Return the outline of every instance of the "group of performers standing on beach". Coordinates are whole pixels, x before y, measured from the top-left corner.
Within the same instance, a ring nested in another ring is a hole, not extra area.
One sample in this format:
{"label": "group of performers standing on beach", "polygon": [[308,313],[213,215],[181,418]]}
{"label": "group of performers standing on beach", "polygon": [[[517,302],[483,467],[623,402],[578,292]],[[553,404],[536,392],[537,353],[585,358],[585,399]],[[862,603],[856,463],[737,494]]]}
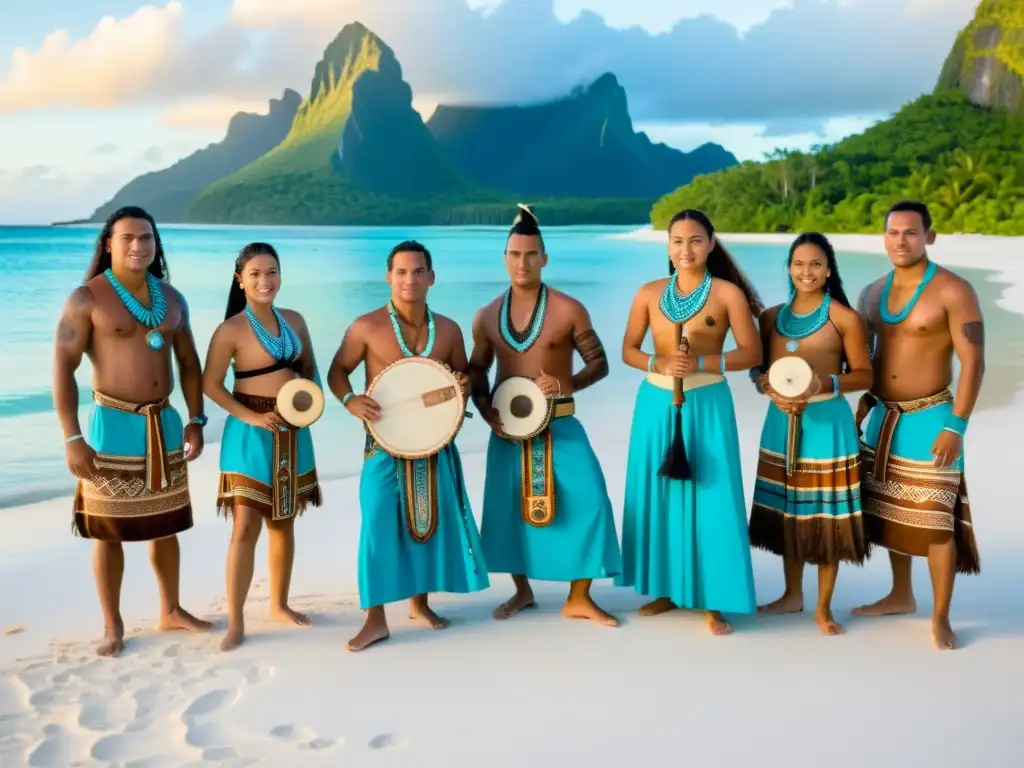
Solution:
{"label": "group of performers standing on beach", "polygon": [[[427,602],[432,592],[469,593],[488,588],[490,573],[510,573],[516,592],[493,612],[502,620],[536,604],[530,580],[569,582],[562,615],[615,627],[619,621],[593,601],[590,582],[607,578],[650,598],[641,616],[682,608],[702,611],[712,634],[732,632],[726,614],[802,612],[804,565],[818,566],[817,625],[829,636],[843,631],[830,611],[839,563],[863,564],[874,544],[890,551],[892,592],[852,613],[867,616],[913,613],[911,557],[927,557],[934,592],[933,639],[939,649],[957,646],[948,617],[955,575],[980,571],[964,476],[963,438],[984,376],[983,320],[976,294],[966,280],[928,260],[935,234],[925,205],[905,200],[888,210],[883,239],[893,269],[864,289],[855,310],[844,292],[833,247],[821,233],[801,234],[789,250],[789,299],[766,310],[701,211],[681,211],[668,226],[669,275],[642,285],[633,300],[622,344],[622,361],[644,375],[636,395],[628,448],[621,547],[601,465],[576,414],[574,395],[608,376],[608,358],[585,306],[541,279],[548,258],[538,220],[522,205],[505,243],[509,288],[475,314],[469,355],[461,327],[426,305],[435,278],[430,251],[415,240],[398,244],[387,257],[388,303],[352,321],[330,365],[325,385],[350,413],[369,426],[382,415],[379,403],[355,390],[349,377],[362,365],[367,383],[402,357],[426,356],[447,366],[490,429],[480,528],[474,520],[454,439],[429,458],[403,459],[388,454],[367,430],[360,484],[359,595],[366,622],[347,647],[358,651],[389,636],[384,605],[408,599],[410,616],[440,630],[448,624]],[[296,516],[323,503],[310,428],[289,428],[274,405],[280,389],[297,376],[323,386],[307,325],[300,313],[274,305],[281,283],[280,257],[269,243],[248,244],[235,262],[225,320],[212,335],[204,367],[195,348],[186,300],[171,284],[156,223],[143,209],[127,207],[109,216],[85,280],[68,298],[57,328],[53,387],[70,469],[80,480],[73,507],[76,532],[95,541],[94,570],[106,627],[99,654],[119,654],[125,638],[119,603],[124,566],[122,542],[148,541],[161,593],[161,629],[209,630],[212,625],[191,615],[179,604],[179,534],[193,525],[187,466],[203,450],[204,394],[228,413],[220,449],[219,509],[234,520],[227,567],[228,629],[221,648],[232,649],[244,640],[243,606],[253,576],[255,547],[264,524],[268,528],[271,617],[305,626],[310,619],[288,607]],[[767,401],[749,521],[744,497],[737,424],[727,372],[746,371]],[[553,403],[550,424],[527,441],[509,438],[491,398],[497,383],[514,376],[529,377]],[[751,561],[752,545],[781,556],[786,589],[779,600],[757,607]],[[787,398],[772,389],[767,370],[786,355],[803,358],[815,374],[804,394]],[[75,374],[84,354],[92,361],[94,408],[83,433]],[[188,422],[168,403],[174,384],[171,352],[178,365]],[[856,417],[844,396],[863,391]],[[956,395],[951,394],[954,355],[961,366]],[[224,385],[233,365],[233,391]],[[730,331],[736,346],[723,349]]]}

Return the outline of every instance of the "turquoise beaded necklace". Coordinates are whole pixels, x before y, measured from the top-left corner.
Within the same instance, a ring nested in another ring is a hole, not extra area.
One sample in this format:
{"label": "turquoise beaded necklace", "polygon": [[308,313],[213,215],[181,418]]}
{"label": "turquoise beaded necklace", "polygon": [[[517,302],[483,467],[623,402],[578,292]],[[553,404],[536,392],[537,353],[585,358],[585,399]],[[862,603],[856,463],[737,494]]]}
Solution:
{"label": "turquoise beaded necklace", "polygon": [[831,295],[826,291],[818,307],[810,313],[799,314],[792,311],[792,298],[778,311],[775,325],[777,332],[788,339],[786,346],[787,351],[792,353],[797,351],[799,344],[797,340],[806,338],[821,329],[829,319],[829,312],[831,301]]}
{"label": "turquoise beaded necklace", "polygon": [[278,323],[279,329],[279,336],[273,336],[247,305],[245,313],[254,332],[261,345],[268,354],[276,360],[280,361],[297,359],[302,354],[302,343],[298,336],[275,306],[270,307]]}
{"label": "turquoise beaded necklace", "polygon": [[[405,341],[397,315],[393,304],[390,299],[388,302],[388,309],[391,322],[396,338],[405,357],[410,357],[417,356],[409,348]],[[435,339],[435,324],[434,317],[428,306],[426,308],[426,314],[428,326],[428,336],[426,345],[423,351],[417,355],[423,357],[428,357],[432,350]]]}
{"label": "turquoise beaded necklace", "polygon": [[683,324],[697,314],[704,306],[709,296],[712,284],[712,277],[709,271],[705,271],[704,277],[699,285],[690,294],[682,294],[678,288],[676,273],[673,274],[662,293],[660,300],[660,309],[666,318],[677,324]]}
{"label": "turquoise beaded necklace", "polygon": [[883,321],[888,324],[897,324],[905,320],[916,304],[925,288],[934,276],[937,270],[937,266],[934,262],[930,262],[914,294],[900,312],[894,315],[887,308],[889,295],[896,270],[890,272],[882,289],[880,300],[880,314]]}
{"label": "turquoise beaded necklace", "polygon": [[155,351],[162,349],[164,342],[162,334],[155,329],[165,320],[167,312],[167,304],[163,289],[162,281],[147,271],[146,276],[147,286],[150,294],[151,308],[146,307],[126,288],[117,280],[111,268],[107,268],[104,274],[127,309],[139,323],[154,330],[147,332],[145,339],[148,346]]}
{"label": "turquoise beaded necklace", "polygon": [[502,337],[506,344],[518,353],[523,353],[531,347],[539,337],[545,321],[547,304],[547,287],[542,283],[540,287],[537,299],[527,327],[521,332],[516,330],[511,320],[510,308],[512,291],[511,287],[505,292],[500,309],[499,318],[499,326]]}

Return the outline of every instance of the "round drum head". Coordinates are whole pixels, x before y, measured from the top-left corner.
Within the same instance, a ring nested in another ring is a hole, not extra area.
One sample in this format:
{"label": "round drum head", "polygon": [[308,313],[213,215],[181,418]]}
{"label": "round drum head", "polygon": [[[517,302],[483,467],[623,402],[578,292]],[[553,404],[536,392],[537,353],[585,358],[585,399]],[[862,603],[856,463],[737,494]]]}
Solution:
{"label": "round drum head", "polygon": [[783,397],[795,398],[806,392],[811,383],[813,376],[813,371],[807,362],[802,358],[794,356],[786,356],[775,361],[771,366],[768,373],[770,387]]}
{"label": "round drum head", "polygon": [[294,427],[301,428],[307,427],[319,419],[324,411],[325,403],[325,397],[321,388],[313,381],[303,378],[295,378],[286,383],[279,391],[276,401],[277,411],[286,422]]}
{"label": "round drum head", "polygon": [[549,418],[551,403],[534,381],[526,377],[514,376],[506,379],[495,389],[491,404],[499,413],[504,433],[513,438],[525,439],[542,431]]}
{"label": "round drum head", "polygon": [[366,394],[380,405],[380,418],[366,425],[372,437],[388,454],[410,459],[427,457],[438,452],[455,438],[465,415],[465,401],[459,384],[453,373],[441,363],[428,358],[413,357],[401,359],[384,369],[368,387]]}

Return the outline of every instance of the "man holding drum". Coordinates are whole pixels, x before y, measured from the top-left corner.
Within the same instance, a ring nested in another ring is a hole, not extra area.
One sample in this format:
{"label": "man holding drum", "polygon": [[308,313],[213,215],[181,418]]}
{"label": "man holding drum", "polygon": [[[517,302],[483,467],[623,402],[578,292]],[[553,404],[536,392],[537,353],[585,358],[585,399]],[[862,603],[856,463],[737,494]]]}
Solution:
{"label": "man holding drum", "polygon": [[[361,524],[358,573],[361,608],[368,611],[363,628],[347,645],[356,652],[389,637],[384,604],[410,598],[410,616],[440,630],[449,624],[428,606],[428,592],[468,593],[488,588],[489,582],[463,477],[461,459],[453,440],[463,420],[468,387],[466,350],[462,332],[453,320],[432,312],[426,304],[427,291],[434,281],[431,253],[417,241],[406,241],[394,247],[387,259],[387,278],[392,294],[386,306],[356,318],[348,329],[330,367],[327,384],[351,414],[364,421],[367,431],[360,485]],[[349,377],[361,363],[369,386],[366,395],[355,395]]]}
{"label": "man holding drum", "polygon": [[[595,603],[588,592],[593,578],[611,578],[621,572],[621,555],[602,469],[581,424],[576,420],[572,395],[604,378],[609,373],[606,355],[586,309],[578,301],[541,283],[541,271],[548,261],[537,220],[528,208],[522,205],[506,243],[505,260],[512,282],[510,289],[478,312],[473,325],[474,346],[470,369],[474,403],[493,429],[488,448],[481,536],[489,571],[512,574],[516,595],[495,610],[495,619],[506,619],[535,604],[529,578],[572,582],[562,613],[565,617],[587,619],[613,627],[619,622]],[[491,395],[487,372],[496,359],[498,387]],[[573,356],[578,350],[585,368],[573,375]]]}
{"label": "man holding drum", "polygon": [[[911,579],[911,556],[927,557],[934,593],[932,628],[934,644],[941,650],[956,648],[957,640],[948,618],[956,573],[980,573],[980,561],[973,529],[964,472],[963,437],[976,402],[984,376],[984,338],[983,319],[976,293],[968,281],[928,260],[926,249],[936,238],[927,205],[905,200],[894,205],[887,214],[884,242],[894,270],[865,288],[860,297],[860,307],[874,351],[874,387],[862,398],[857,422],[868,416],[862,435],[863,489],[866,530],[870,541],[889,549],[894,583],[890,594],[873,604],[854,609],[855,614],[865,616],[908,614],[916,611]],[[949,389],[953,377],[952,362],[954,353],[960,362],[960,375],[955,398]]]}

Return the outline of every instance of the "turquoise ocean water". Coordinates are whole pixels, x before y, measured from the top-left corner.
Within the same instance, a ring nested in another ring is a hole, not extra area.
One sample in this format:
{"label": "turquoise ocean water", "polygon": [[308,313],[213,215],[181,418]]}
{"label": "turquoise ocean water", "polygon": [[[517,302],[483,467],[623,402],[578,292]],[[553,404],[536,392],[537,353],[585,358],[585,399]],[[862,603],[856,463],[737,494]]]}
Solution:
{"label": "turquoise ocean water", "polygon": [[[428,295],[431,308],[458,321],[470,346],[472,317],[478,308],[501,293],[508,286],[502,258],[506,229],[490,227],[440,228],[362,228],[161,227],[172,282],[190,303],[194,332],[201,359],[215,326],[222,320],[235,257],[242,246],[255,239],[271,242],[281,253],[283,285],[278,304],[301,311],[308,322],[323,376],[348,324],[358,315],[384,304],[390,292],[385,282],[386,256],[392,245],[409,238],[421,240],[433,253],[437,282]],[[0,356],[0,509],[72,492],[75,483],[65,467],[63,444],[51,397],[52,334],[65,296],[81,282],[93,250],[98,227],[0,228],[0,303],[5,321]],[[630,303],[637,286],[666,273],[666,245],[609,237],[630,228],[567,227],[544,230],[550,259],[544,280],[585,302],[612,361],[610,379],[580,396],[581,401],[613,402],[622,408],[619,427],[625,440],[638,375],[620,362],[619,350]],[[319,470],[328,479],[356,474],[362,457],[362,427],[332,398],[314,432]],[[784,246],[738,245],[729,247],[768,305],[786,299]],[[884,273],[888,262],[870,255],[839,254],[840,266],[851,301],[866,283]],[[469,420],[459,440],[462,452],[483,451],[488,435],[480,419]],[[207,451],[217,451],[225,414],[207,400],[210,423],[206,431]],[[90,401],[90,365],[85,361],[78,375],[85,420]],[[605,417],[592,408],[584,423]],[[172,400],[185,411],[179,389]],[[360,371],[353,380],[358,388],[363,379]],[[984,299],[989,312],[994,296]]]}

